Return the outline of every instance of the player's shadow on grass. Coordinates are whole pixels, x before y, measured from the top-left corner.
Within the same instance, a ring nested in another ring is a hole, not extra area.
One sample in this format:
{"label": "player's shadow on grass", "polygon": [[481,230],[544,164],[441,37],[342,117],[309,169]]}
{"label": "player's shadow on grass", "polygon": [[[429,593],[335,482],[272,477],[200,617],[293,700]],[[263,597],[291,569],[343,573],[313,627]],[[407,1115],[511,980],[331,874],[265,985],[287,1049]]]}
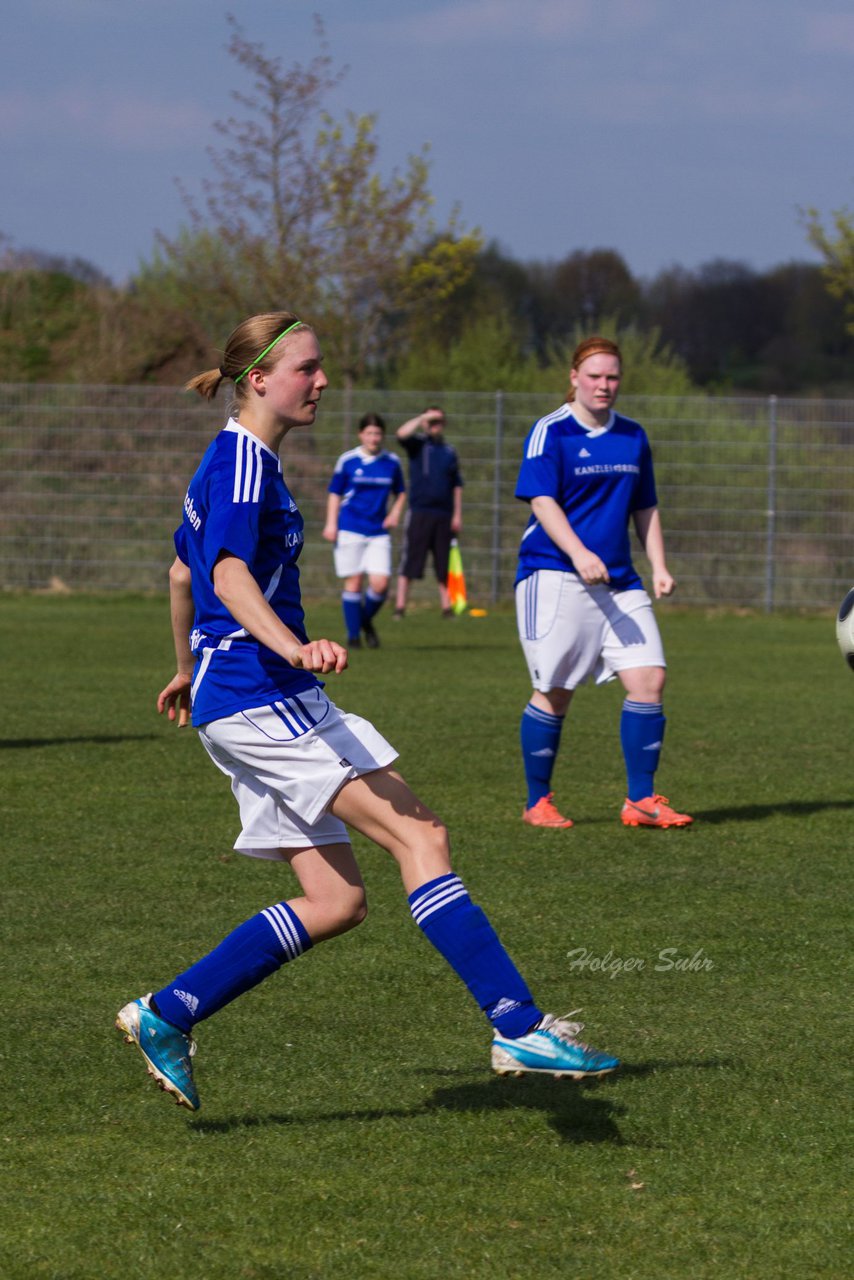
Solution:
{"label": "player's shadow on grass", "polygon": [[585,1143],[623,1145],[624,1140],[616,1122],[619,1116],[626,1114],[626,1108],[610,1099],[593,1096],[600,1086],[596,1082],[582,1083],[528,1075],[520,1078],[506,1079],[492,1078],[472,1083],[437,1088],[425,1104],[426,1109],[436,1111],[478,1112],[491,1111],[511,1114],[522,1109],[540,1111],[546,1116],[547,1122],[563,1141],[579,1144]]}
{"label": "player's shadow on grass", "polygon": [[[477,1082],[438,1088],[425,1104],[428,1109],[467,1111],[493,1110],[510,1112],[523,1108],[543,1111],[547,1116],[547,1122],[563,1141],[574,1143],[608,1143],[619,1146],[626,1144],[617,1123],[619,1117],[627,1114],[627,1107],[612,1099],[595,1095],[629,1077],[637,1078],[680,1069],[718,1069],[735,1065],[731,1060],[716,1059],[658,1060],[633,1064],[624,1063],[616,1073],[594,1080],[580,1082],[546,1076],[526,1075],[516,1078],[491,1077]],[[639,1145],[635,1137],[631,1145]]]}
{"label": "player's shadow on grass", "polygon": [[422,1120],[439,1111],[473,1112],[498,1111],[510,1114],[522,1108],[547,1112],[549,1125],[565,1140],[577,1143],[609,1143],[620,1146],[624,1143],[614,1118],[626,1110],[610,1100],[592,1097],[593,1083],[581,1086],[573,1082],[529,1078],[509,1083],[496,1078],[471,1084],[439,1088],[426,1100],[411,1107],[341,1110],[317,1113],[252,1115],[221,1119],[194,1119],[190,1124],[191,1131],[201,1133],[228,1133],[240,1130],[273,1126],[309,1126],[319,1124],[369,1123],[391,1119]]}
{"label": "player's shadow on grass", "polygon": [[592,1096],[598,1086],[594,1081],[581,1084],[567,1080],[544,1079],[529,1076],[511,1081],[496,1078],[438,1088],[424,1101],[409,1107],[342,1110],[299,1114],[251,1115],[220,1119],[198,1119],[191,1123],[191,1130],[200,1133],[228,1133],[244,1128],[262,1128],[268,1126],[305,1126],[328,1123],[368,1123],[390,1119],[420,1120],[436,1112],[505,1112],[509,1115],[522,1108],[541,1111],[547,1114],[549,1124],[563,1140],[576,1143],[609,1143],[623,1146],[623,1139],[616,1123],[616,1117],[625,1113],[625,1108],[611,1100]]}
{"label": "player's shadow on grass", "polygon": [[854,800],[835,800],[817,801],[782,801],[778,803],[756,804],[704,810],[693,809],[692,813],[696,822],[711,825],[735,821],[755,822],[781,814],[791,817],[803,817],[830,810],[848,811],[854,809]]}
{"label": "player's shadow on grass", "polygon": [[[619,1117],[627,1114],[627,1107],[611,1098],[596,1096],[604,1088],[618,1084],[622,1080],[677,1070],[716,1070],[737,1067],[737,1060],[720,1058],[670,1060],[660,1059],[622,1065],[617,1073],[601,1079],[581,1082],[528,1075],[517,1078],[490,1078],[437,1087],[427,1099],[408,1107],[335,1110],[331,1112],[258,1114],[216,1119],[193,1119],[189,1126],[191,1132],[218,1134],[271,1126],[308,1126],[319,1124],[371,1123],[390,1119],[419,1121],[438,1111],[512,1113],[521,1109],[542,1111],[548,1123],[563,1141],[568,1143],[626,1145],[617,1123]],[[470,1076],[475,1068],[425,1069],[417,1074],[446,1077]],[[630,1145],[640,1145],[636,1135]]]}
{"label": "player's shadow on grass", "polygon": [[[616,1115],[623,1114],[625,1109],[609,1100],[591,1096],[597,1087],[595,1081],[583,1084],[530,1077],[509,1081],[492,1076],[488,1079],[438,1088],[425,1100],[409,1107],[358,1109],[296,1114],[277,1113],[213,1119],[193,1119],[190,1130],[201,1133],[229,1133],[244,1128],[261,1128],[269,1126],[306,1126],[321,1124],[369,1123],[391,1119],[423,1120],[438,1111],[476,1112],[499,1111],[510,1113],[521,1108],[539,1110],[548,1113],[550,1125],[565,1141],[622,1144],[623,1140],[615,1121]],[[446,1074],[471,1075],[460,1069]],[[436,1075],[432,1070],[423,1074]]]}
{"label": "player's shadow on grass", "polygon": [[155,740],[163,735],[154,733],[140,734],[112,735],[99,734],[58,737],[0,739],[0,749],[20,749],[85,744],[106,745]]}

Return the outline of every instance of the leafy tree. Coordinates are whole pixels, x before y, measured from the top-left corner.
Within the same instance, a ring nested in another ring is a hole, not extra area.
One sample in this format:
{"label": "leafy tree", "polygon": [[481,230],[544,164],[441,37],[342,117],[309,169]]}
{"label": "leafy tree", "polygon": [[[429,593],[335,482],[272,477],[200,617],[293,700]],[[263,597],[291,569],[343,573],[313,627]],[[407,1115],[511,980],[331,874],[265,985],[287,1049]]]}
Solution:
{"label": "leafy tree", "polygon": [[772,311],[770,298],[762,277],[744,262],[716,259],[691,272],[680,268],[673,268],[661,273],[647,288],[645,321],[651,327],[658,327],[663,337],[686,362],[694,379],[703,385],[713,384],[721,387],[748,386],[760,350],[773,336],[779,318]]}
{"label": "leafy tree", "polygon": [[821,254],[824,260],[823,270],[829,291],[836,297],[844,301],[848,318],[848,331],[854,335],[854,213],[847,209],[836,210],[832,215],[832,230],[826,229],[817,210],[809,208],[805,213],[807,234],[811,243]]}
{"label": "leafy tree", "polygon": [[794,392],[807,390],[815,386],[826,392],[829,384],[843,388],[853,352],[845,330],[842,305],[821,285],[821,268],[805,263],[793,263],[758,273],[744,263],[714,260],[691,272],[677,266],[659,274],[645,289],[643,325],[660,329],[663,340],[685,360],[694,382],[721,390]]}
{"label": "leafy tree", "polygon": [[854,367],[854,329],[846,332],[844,303],[827,290],[821,267],[810,263],[790,263],[768,270],[762,278],[768,306],[775,319],[771,336],[755,351],[756,371],[750,385],[754,389],[768,393],[794,393],[805,390],[823,394],[850,395],[852,374]]}
{"label": "leafy tree", "polygon": [[636,319],[640,308],[641,290],[621,256],[613,250],[598,249],[591,251],[576,251],[557,263],[534,263],[529,269],[532,288],[531,318],[535,342],[542,353],[551,339],[564,337],[581,324],[589,333],[597,331],[605,317],[618,317],[624,325]]}
{"label": "leafy tree", "polygon": [[[395,369],[392,385],[404,389],[418,389],[431,392],[503,390],[509,392],[527,392],[564,398],[569,384],[569,371],[575,346],[592,332],[587,326],[577,326],[564,340],[552,339],[542,360],[525,347],[524,338],[507,310],[498,309],[471,318],[459,335],[448,339],[435,335],[432,341],[411,350]],[[617,317],[605,317],[595,331],[620,343],[624,365],[623,392],[634,394],[684,395],[697,393],[684,362],[662,339],[659,329],[644,331],[634,324],[622,325]]]}
{"label": "leafy tree", "polygon": [[504,390],[510,392],[542,390],[541,369],[535,355],[524,352],[518,331],[507,310],[499,308],[469,317],[457,335],[434,329],[431,335],[412,345],[394,369],[391,385],[403,389],[416,389],[428,392]]}
{"label": "leafy tree", "polygon": [[[603,317],[596,328],[596,332],[617,342],[622,354],[623,375],[621,383],[621,395],[690,395],[698,392],[690,376],[686,363],[662,338],[660,330],[656,328],[644,330],[634,323],[622,325],[618,316]],[[569,380],[569,370],[575,346],[592,333],[588,326],[579,324],[565,342],[551,344],[543,377],[565,393]]]}
{"label": "leafy tree", "polygon": [[409,157],[405,171],[384,179],[379,175],[375,117],[350,114],[337,123],[321,106],[344,73],[333,69],[319,18],[315,24],[322,51],[305,67],[298,63],[289,68],[247,39],[232,16],[229,53],[251,78],[251,91],[231,95],[246,114],[216,124],[225,145],[209,151],[216,176],[205,184],[202,208],[184,191],[190,222],[175,239],[159,236],[156,257],[136,283],[142,295],[190,308],[213,340],[245,314],[288,305],[319,327],[334,366],[351,380],[363,377],[368,365],[404,334],[428,305],[440,305],[468,275],[480,243],[477,233],[462,234],[456,213],[441,231],[431,222],[427,149]]}
{"label": "leafy tree", "polygon": [[81,354],[85,353],[97,335],[98,299],[93,288],[63,271],[38,269],[12,265],[0,270],[0,367],[3,381],[22,382],[78,380]]}

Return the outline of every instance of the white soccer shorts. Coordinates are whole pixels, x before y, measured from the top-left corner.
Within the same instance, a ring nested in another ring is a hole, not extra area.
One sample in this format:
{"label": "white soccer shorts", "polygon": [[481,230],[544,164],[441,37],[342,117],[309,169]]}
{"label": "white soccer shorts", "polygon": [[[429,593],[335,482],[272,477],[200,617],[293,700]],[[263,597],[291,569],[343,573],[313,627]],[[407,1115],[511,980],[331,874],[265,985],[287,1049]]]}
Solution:
{"label": "white soccer shorts", "polygon": [[365,574],[389,577],[391,573],[392,551],[391,537],[387,533],[370,536],[339,530],[334,550],[334,564],[336,577],[345,578],[358,574]]}
{"label": "white soccer shorts", "polygon": [[573,573],[540,569],[516,586],[516,606],[519,635],[534,689],[545,693],[554,688],[573,689],[591,679],[598,684],[612,680],[619,671],[642,667],[666,667],[661,639],[649,596],[644,589],[614,590],[604,584],[586,585]]}
{"label": "white soccer shorts", "polygon": [[350,843],[345,824],[326,810],[341,787],[350,780],[393,763],[398,753],[366,719],[339,710],[320,688],[316,689],[210,722],[198,730],[202,742],[215,764],[229,777],[239,806],[242,830],[233,848],[247,855],[271,859],[282,858],[282,851],[334,843]]}

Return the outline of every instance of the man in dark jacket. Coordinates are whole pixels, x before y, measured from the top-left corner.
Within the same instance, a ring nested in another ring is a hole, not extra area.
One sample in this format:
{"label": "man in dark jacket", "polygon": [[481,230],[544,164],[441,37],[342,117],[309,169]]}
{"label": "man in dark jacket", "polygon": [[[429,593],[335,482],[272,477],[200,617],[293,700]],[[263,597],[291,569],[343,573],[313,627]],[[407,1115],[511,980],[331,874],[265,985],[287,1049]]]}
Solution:
{"label": "man in dark jacket", "polygon": [[423,578],[428,552],[432,555],[442,611],[445,616],[452,616],[447,586],[448,562],[451,539],[459,534],[462,526],[462,481],[456,451],[444,441],[445,414],[441,408],[433,406],[400,426],[395,435],[409,456],[409,509],[406,521],[404,542],[397,584],[395,618],[402,618],[407,604],[410,580]]}

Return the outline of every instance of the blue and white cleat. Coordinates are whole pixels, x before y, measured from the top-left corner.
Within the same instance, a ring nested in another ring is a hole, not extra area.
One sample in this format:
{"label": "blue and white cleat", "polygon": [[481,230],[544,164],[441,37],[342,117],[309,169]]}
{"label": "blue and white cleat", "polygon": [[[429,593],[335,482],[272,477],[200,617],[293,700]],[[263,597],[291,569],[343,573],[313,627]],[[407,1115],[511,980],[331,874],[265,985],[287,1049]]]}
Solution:
{"label": "blue and white cleat", "polygon": [[492,1069],[500,1075],[533,1073],[548,1074],[557,1077],[568,1076],[577,1080],[600,1077],[614,1070],[620,1065],[618,1059],[597,1051],[578,1040],[584,1024],[569,1021],[573,1014],[562,1017],[546,1014],[537,1028],[516,1039],[503,1038],[495,1031],[491,1059]]}
{"label": "blue and white cleat", "polygon": [[148,1072],[165,1092],[172,1094],[180,1105],[194,1111],[198,1110],[201,1104],[194,1084],[191,1061],[197,1047],[192,1038],[153,1012],[150,1006],[151,993],[122,1007],[115,1021],[116,1029],[124,1033],[125,1043],[137,1043],[147,1063]]}

